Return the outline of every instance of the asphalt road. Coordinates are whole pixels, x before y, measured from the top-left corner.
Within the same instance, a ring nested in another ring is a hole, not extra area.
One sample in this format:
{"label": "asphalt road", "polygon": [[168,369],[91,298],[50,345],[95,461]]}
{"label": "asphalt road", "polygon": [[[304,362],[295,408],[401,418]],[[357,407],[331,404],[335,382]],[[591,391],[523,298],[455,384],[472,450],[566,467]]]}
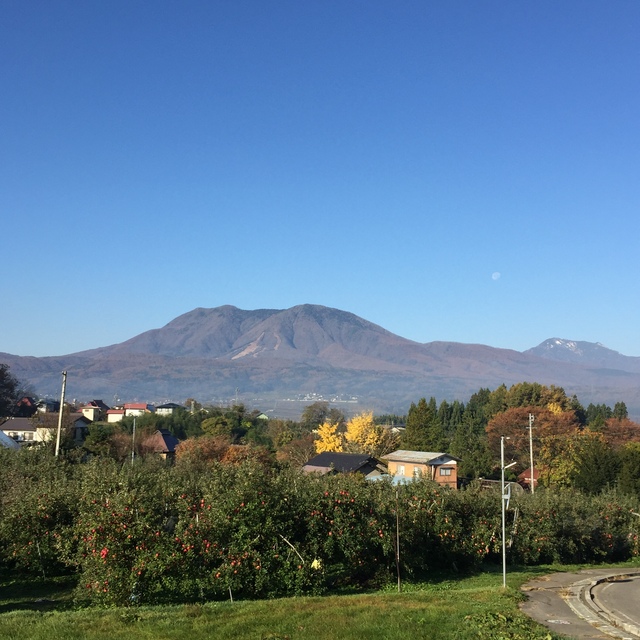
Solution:
{"label": "asphalt road", "polygon": [[640,571],[636,569],[605,569],[593,568],[574,573],[559,572],[540,577],[521,586],[528,598],[521,605],[522,611],[546,627],[575,640],[603,640],[640,638]]}
{"label": "asphalt road", "polygon": [[602,609],[611,613],[617,618],[624,622],[640,626],[640,576],[629,576],[608,582],[604,582],[597,585],[591,589],[591,593],[594,603]]}

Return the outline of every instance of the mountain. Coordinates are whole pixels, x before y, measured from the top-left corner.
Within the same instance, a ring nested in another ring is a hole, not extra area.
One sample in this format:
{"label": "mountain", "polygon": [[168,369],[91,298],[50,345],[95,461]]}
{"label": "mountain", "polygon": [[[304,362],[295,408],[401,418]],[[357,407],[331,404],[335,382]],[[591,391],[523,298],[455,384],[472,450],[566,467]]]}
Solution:
{"label": "mountain", "polygon": [[623,355],[616,351],[609,349],[601,344],[582,341],[573,341],[557,338],[547,340],[535,347],[524,352],[526,354],[530,354],[558,362],[567,362],[584,365],[595,368],[609,369],[635,373],[640,373],[640,357],[632,357]]}
{"label": "mountain", "polygon": [[631,413],[640,414],[640,358],[630,358],[596,344],[553,339],[523,353],[481,345],[446,342],[417,343],[394,334],[351,313],[308,303],[283,310],[265,309],[246,311],[229,305],[211,309],[199,308],[177,317],[162,328],[150,330],[121,343],[58,357],[35,358],[0,354],[0,361],[9,364],[14,375],[32,384],[37,394],[59,396],[61,370],[68,370],[67,396],[82,399],[102,397],[109,404],[114,399],[156,401],[194,397],[203,402],[226,402],[237,395],[246,402],[264,407],[273,406],[279,415],[285,400],[302,396],[358,398],[356,410],[369,409],[379,412],[406,412],[410,403],[423,396],[466,401],[477,389],[525,381],[562,386],[570,394],[575,393],[583,403],[625,401]]}

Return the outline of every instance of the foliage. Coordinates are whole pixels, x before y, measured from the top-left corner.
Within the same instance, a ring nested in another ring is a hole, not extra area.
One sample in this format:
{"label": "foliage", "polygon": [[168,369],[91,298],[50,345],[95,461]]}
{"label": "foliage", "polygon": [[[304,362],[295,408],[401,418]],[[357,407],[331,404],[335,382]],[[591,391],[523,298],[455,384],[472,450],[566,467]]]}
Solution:
{"label": "foliage", "polygon": [[636,499],[640,499],[640,443],[636,442],[632,442],[625,445],[619,453],[619,458],[620,468],[617,485],[621,492],[630,496],[634,496]]}
{"label": "foliage", "polygon": [[222,436],[218,436],[205,434],[199,437],[190,438],[180,443],[176,450],[176,463],[180,465],[187,465],[205,470],[212,462],[222,460],[224,456],[231,444],[229,438]]}
{"label": "foliage", "polygon": [[344,439],[343,434],[339,432],[339,425],[336,423],[325,422],[317,428],[317,436],[315,442],[315,449],[317,453],[328,452],[344,452]]}
{"label": "foliage", "polygon": [[[110,457],[95,456],[85,463],[67,456],[56,460],[46,448],[0,452],[0,559],[6,568],[20,567],[39,575],[71,570],[79,577],[77,599],[108,605],[166,601],[178,602],[316,594],[343,587],[358,588],[394,579],[398,551],[401,575],[415,578],[433,570],[463,571],[500,558],[500,494],[473,482],[462,491],[447,490],[424,478],[398,487],[386,481],[371,482],[358,475],[305,475],[288,466],[277,467],[266,449],[204,435],[186,442],[173,467],[150,458],[122,465]],[[610,476],[591,485],[586,480],[598,478],[598,463],[608,448],[604,434],[576,429],[567,436],[548,436],[568,486],[513,497],[508,514],[510,561],[531,564],[543,562],[589,562],[637,557],[639,519],[634,515],[639,467],[637,447],[629,445],[611,453],[620,461],[620,494],[602,491]],[[463,411],[466,436],[477,435],[474,415]],[[352,434],[366,433],[372,420],[365,414]],[[542,408],[551,421],[563,415]]]}
{"label": "foliage", "polygon": [[586,424],[593,430],[597,430],[601,428],[609,418],[613,417],[613,412],[611,408],[605,404],[595,405],[591,402],[586,409]]}
{"label": "foliage", "polygon": [[529,494],[515,499],[517,517],[512,525],[511,539],[513,544],[510,550],[511,559],[515,562],[525,564],[534,564],[554,562],[569,563],[586,563],[621,560],[638,555],[638,519],[634,514],[635,506],[632,500],[610,493],[593,496],[571,489],[557,491],[539,490],[533,496]]}
{"label": "foliage", "polygon": [[304,430],[309,432],[315,430],[321,425],[326,422],[330,424],[335,424],[342,425],[345,421],[344,413],[335,407],[330,407],[329,403],[325,401],[317,401],[305,407],[301,417],[301,425]]}
{"label": "foliage", "polygon": [[371,456],[378,457],[397,449],[399,439],[391,430],[376,423],[372,412],[364,412],[353,417],[347,422],[345,436],[346,445],[345,450],[361,453],[365,453]]}
{"label": "foliage", "polygon": [[64,570],[63,552],[77,514],[76,501],[78,491],[74,478],[74,466],[62,461],[58,464],[46,448],[27,448],[19,451],[0,450],[2,468],[0,489],[1,493],[0,530],[0,557],[8,564],[29,572],[46,576],[58,573]]}
{"label": "foliage", "polygon": [[14,414],[16,408],[16,404],[20,390],[20,384],[16,377],[11,374],[8,365],[0,363],[0,418],[9,416]]}
{"label": "foliage", "polygon": [[538,457],[541,482],[548,486],[559,486],[573,487],[595,495],[615,483],[619,467],[618,455],[607,442],[603,434],[587,430],[581,431],[576,429],[572,432],[562,435],[558,434],[544,438]]}
{"label": "foliage", "polygon": [[296,468],[300,468],[306,464],[316,453],[315,444],[315,437],[313,433],[308,433],[292,440],[279,449],[276,453],[276,460],[281,463],[290,465]]}
{"label": "foliage", "polygon": [[520,460],[522,468],[528,465],[529,447],[529,434],[528,427],[530,414],[534,416],[534,424],[535,434],[538,441],[544,442],[546,438],[563,437],[575,431],[578,425],[577,421],[573,412],[569,411],[557,413],[546,408],[542,409],[532,406],[510,408],[494,416],[489,422],[486,429],[488,445],[495,459],[500,459],[501,436],[504,436],[505,458],[509,460]]}
{"label": "foliage", "polygon": [[476,431],[471,414],[465,414],[461,423],[457,426],[448,451],[461,460],[458,466],[458,478],[473,478],[486,477],[490,475],[493,467],[492,457],[489,451],[485,434],[481,434]]}
{"label": "foliage", "polygon": [[432,396],[428,403],[425,398],[421,398],[416,406],[413,402],[409,409],[407,417],[406,428],[402,438],[402,448],[409,450],[416,450],[440,452],[446,450],[447,443],[444,431],[438,416],[436,400]]}

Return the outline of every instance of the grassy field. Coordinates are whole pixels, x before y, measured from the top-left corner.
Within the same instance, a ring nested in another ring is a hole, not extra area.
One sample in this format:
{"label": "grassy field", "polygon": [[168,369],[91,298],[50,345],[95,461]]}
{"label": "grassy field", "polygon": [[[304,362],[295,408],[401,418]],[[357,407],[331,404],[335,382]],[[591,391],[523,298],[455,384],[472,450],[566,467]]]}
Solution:
{"label": "grassy field", "polygon": [[503,590],[501,572],[492,569],[474,576],[455,579],[435,578],[431,581],[404,585],[400,595],[395,587],[367,594],[282,599],[266,601],[225,602],[170,606],[101,609],[75,607],[71,596],[72,582],[64,579],[26,581],[0,574],[0,638],[7,640],[140,640],[144,639],[199,640],[203,639],[290,640],[398,640],[407,638],[442,639],[528,640],[561,638],[540,627],[519,612],[518,603],[522,598],[518,587],[527,580],[550,571],[550,566],[523,570],[509,570],[507,590]]}

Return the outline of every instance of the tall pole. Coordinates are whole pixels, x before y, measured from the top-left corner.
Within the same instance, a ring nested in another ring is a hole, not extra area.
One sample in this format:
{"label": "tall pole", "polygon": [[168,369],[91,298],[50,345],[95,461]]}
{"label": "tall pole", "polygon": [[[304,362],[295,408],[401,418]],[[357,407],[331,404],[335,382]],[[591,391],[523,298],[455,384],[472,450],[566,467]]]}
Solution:
{"label": "tall pole", "polygon": [[502,557],[503,579],[503,588],[506,588],[506,541],[505,539],[506,535],[505,528],[506,530],[505,519],[505,480],[504,449],[504,443],[505,437],[501,435],[501,514],[502,536]]}
{"label": "tall pole", "polygon": [[399,507],[398,490],[396,487],[396,559],[397,581],[397,588],[399,594],[401,591],[401,584],[400,561],[400,534],[399,511]]}
{"label": "tall pole", "polygon": [[502,525],[502,555],[503,577],[503,588],[506,588],[506,502],[510,495],[510,491],[505,494],[505,470],[517,464],[517,460],[505,466],[504,461],[504,440],[510,437],[501,436],[501,503]]}
{"label": "tall pole", "polygon": [[132,441],[131,460],[131,464],[133,467],[135,455],[135,443],[136,423],[136,419],[134,416],[133,423]]}
{"label": "tall pole", "polygon": [[529,412],[529,436],[530,458],[530,489],[532,494],[535,493],[534,465],[533,458],[533,448],[532,431],[534,419],[534,415]]}
{"label": "tall pole", "polygon": [[62,375],[62,384],[60,405],[59,414],[56,445],[55,452],[56,458],[59,454],[60,446],[63,415],[65,395],[66,385],[67,372],[63,370]]}

